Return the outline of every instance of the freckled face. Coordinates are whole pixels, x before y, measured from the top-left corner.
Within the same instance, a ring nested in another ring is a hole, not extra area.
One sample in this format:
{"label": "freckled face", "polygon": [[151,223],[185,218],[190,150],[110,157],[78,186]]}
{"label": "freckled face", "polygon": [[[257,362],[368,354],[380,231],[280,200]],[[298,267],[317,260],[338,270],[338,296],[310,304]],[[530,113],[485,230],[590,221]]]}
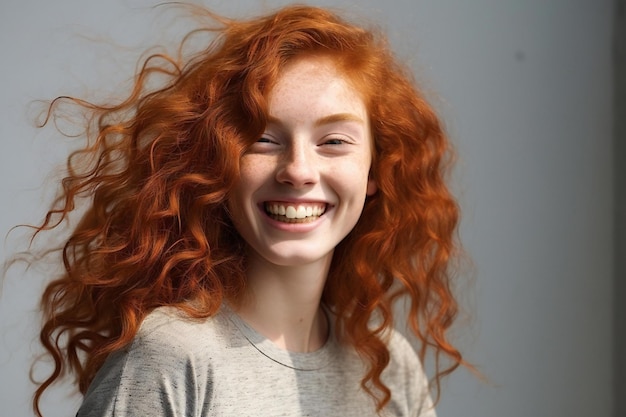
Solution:
{"label": "freckled face", "polygon": [[372,156],[370,132],[366,107],[359,94],[336,68],[331,59],[319,57],[298,58],[285,68],[269,95],[269,122],[262,137],[249,148],[241,160],[241,177],[229,201],[229,207],[235,227],[250,247],[250,256],[278,265],[300,265],[323,260],[328,261],[335,247],[353,228],[361,215],[366,196],[375,193],[376,187],[369,175]]}

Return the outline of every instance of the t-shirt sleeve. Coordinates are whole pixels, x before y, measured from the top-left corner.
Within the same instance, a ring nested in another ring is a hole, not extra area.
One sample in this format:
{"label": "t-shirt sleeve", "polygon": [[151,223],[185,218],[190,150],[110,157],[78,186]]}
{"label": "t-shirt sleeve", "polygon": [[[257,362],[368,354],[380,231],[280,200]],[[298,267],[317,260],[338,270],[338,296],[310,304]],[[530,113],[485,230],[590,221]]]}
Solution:
{"label": "t-shirt sleeve", "polygon": [[142,329],[130,346],[109,356],[92,382],[76,417],[105,417],[138,416],[161,417],[187,417],[199,415],[206,398],[206,393],[210,391],[210,378],[199,376],[198,364],[193,355],[187,348],[183,339],[172,334]]}

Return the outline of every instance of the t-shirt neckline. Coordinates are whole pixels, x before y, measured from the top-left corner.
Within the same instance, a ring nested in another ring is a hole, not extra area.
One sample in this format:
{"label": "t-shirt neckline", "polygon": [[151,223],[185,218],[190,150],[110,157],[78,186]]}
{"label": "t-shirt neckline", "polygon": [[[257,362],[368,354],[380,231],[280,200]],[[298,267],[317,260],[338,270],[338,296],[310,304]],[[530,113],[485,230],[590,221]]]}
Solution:
{"label": "t-shirt neckline", "polygon": [[328,339],[322,347],[312,352],[292,352],[278,347],[270,340],[258,332],[246,322],[225,303],[222,307],[222,311],[238,329],[246,340],[261,354],[271,360],[281,365],[295,370],[304,371],[313,371],[321,369],[328,365],[335,349],[337,348],[337,343],[332,326],[333,321],[329,316],[329,332]]}

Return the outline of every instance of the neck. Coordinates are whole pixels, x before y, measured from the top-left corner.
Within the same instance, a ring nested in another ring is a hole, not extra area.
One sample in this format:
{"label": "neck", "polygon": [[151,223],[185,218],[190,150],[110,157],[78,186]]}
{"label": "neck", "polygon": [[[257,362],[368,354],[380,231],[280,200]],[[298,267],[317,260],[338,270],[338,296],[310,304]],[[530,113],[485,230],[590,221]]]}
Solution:
{"label": "neck", "polygon": [[258,257],[250,256],[246,275],[247,283],[247,296],[237,308],[237,313],[252,327],[279,347],[294,352],[308,352],[317,350],[323,346],[328,336],[328,325],[326,316],[320,307],[321,298],[330,264],[331,256],[311,264],[292,266],[278,266]]}

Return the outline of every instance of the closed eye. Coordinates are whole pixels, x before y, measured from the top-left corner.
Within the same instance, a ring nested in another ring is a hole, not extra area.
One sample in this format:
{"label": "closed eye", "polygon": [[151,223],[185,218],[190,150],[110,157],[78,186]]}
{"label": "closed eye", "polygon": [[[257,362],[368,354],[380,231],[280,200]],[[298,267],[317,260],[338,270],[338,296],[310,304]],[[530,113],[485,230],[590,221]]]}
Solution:
{"label": "closed eye", "polygon": [[341,137],[327,137],[329,138],[325,138],[324,143],[323,141],[322,145],[342,145],[351,143],[350,141],[345,138]]}
{"label": "closed eye", "polygon": [[276,143],[275,141],[268,137],[262,137],[258,139],[257,143]]}
{"label": "closed eye", "polygon": [[280,142],[276,139],[267,135],[265,135],[258,138],[257,141],[251,144],[246,151],[246,154],[257,153],[263,153],[274,152],[280,149]]}
{"label": "closed eye", "polygon": [[325,142],[325,144],[330,145],[340,145],[346,143],[346,141],[341,139],[339,139],[333,138],[335,139],[330,139]]}

